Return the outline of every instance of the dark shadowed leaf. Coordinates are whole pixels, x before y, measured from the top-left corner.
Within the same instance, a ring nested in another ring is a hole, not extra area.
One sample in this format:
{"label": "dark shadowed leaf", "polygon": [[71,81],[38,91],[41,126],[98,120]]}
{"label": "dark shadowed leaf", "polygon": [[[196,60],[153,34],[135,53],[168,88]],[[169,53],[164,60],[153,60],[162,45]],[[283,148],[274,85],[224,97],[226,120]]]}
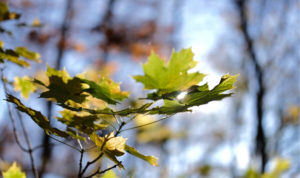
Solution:
{"label": "dark shadowed leaf", "polygon": [[11,95],[7,94],[7,101],[12,103],[16,105],[16,108],[20,111],[25,113],[31,117],[34,122],[38,125],[44,130],[46,134],[51,134],[51,133],[58,136],[65,137],[65,138],[69,136],[67,133],[56,128],[51,127],[49,120],[40,112],[27,107],[26,106],[22,104],[20,100]]}

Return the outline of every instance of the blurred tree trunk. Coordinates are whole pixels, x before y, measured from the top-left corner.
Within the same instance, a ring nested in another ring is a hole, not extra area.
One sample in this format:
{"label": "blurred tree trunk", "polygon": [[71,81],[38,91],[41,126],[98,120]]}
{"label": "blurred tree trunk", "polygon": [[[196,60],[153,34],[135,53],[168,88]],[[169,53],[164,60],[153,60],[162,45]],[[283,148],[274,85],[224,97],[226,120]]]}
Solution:
{"label": "blurred tree trunk", "polygon": [[[73,0],[67,0],[66,3],[66,7],[64,19],[62,25],[60,29],[60,37],[59,41],[57,45],[57,57],[55,63],[55,69],[60,69],[64,54],[67,41],[67,35],[70,25],[70,20],[72,8]],[[50,138],[48,135],[44,134],[43,139],[42,161],[40,170],[39,175],[40,173],[40,177],[42,177],[46,170],[47,164],[51,159],[52,153],[52,147],[50,143]],[[50,121],[51,121],[52,115],[52,110],[53,106],[52,102],[48,101],[47,104],[47,112],[48,112],[47,116],[49,120]]]}
{"label": "blurred tree trunk", "polygon": [[266,147],[266,143],[265,132],[264,134],[262,119],[263,121],[263,110],[264,100],[265,90],[263,81],[264,73],[263,69],[259,64],[259,62],[255,53],[254,44],[253,40],[252,40],[248,31],[248,22],[247,15],[246,0],[239,0],[235,1],[239,13],[240,19],[240,28],[242,32],[246,45],[247,52],[254,66],[257,84],[256,102],[256,116],[257,120],[256,133],[256,151],[259,156],[260,154],[261,160],[261,172],[264,172],[268,157],[267,156]]}

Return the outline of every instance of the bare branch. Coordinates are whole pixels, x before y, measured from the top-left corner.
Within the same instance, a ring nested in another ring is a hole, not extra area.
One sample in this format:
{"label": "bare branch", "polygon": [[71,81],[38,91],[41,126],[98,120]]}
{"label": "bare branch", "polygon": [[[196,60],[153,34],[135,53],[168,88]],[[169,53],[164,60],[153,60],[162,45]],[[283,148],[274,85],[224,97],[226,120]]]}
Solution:
{"label": "bare branch", "polygon": [[25,139],[26,142],[28,147],[28,152],[30,156],[31,164],[32,171],[34,174],[35,178],[38,178],[39,177],[37,169],[35,163],[33,156],[33,152],[34,150],[32,149],[31,142],[30,142],[28,134],[24,124],[23,119],[20,112],[19,111],[17,112],[19,120],[20,121],[23,132]]}
{"label": "bare branch", "polygon": [[167,116],[162,118],[158,120],[145,124],[133,127],[125,129],[120,131],[120,133],[126,131],[135,129],[150,125],[164,120],[169,118],[174,115],[169,115]]}
{"label": "bare branch", "polygon": [[81,150],[74,146],[64,142],[57,139],[51,135],[49,135],[50,138],[65,145],[78,151],[79,152],[81,152]]}
{"label": "bare branch", "polygon": [[92,174],[86,177],[83,178],[90,178],[98,174],[102,174],[108,171],[117,167],[117,165],[113,165],[115,166],[112,166],[102,171],[101,172],[99,167],[98,170]]}

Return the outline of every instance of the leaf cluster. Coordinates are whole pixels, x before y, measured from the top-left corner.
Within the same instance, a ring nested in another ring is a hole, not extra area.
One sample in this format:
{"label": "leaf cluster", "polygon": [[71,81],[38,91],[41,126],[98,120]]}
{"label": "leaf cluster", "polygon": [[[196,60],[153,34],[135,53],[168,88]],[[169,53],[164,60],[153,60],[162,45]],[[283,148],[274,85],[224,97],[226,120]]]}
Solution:
{"label": "leaf cluster", "polygon": [[[21,78],[16,78],[14,84],[16,90],[21,91],[23,96],[28,97],[31,92],[40,92],[40,98],[46,99],[55,103],[63,108],[59,115],[56,119],[65,125],[65,129],[62,130],[51,126],[48,118],[40,112],[26,106],[17,98],[7,93],[7,101],[14,104],[18,110],[25,113],[40,127],[44,130],[46,134],[51,134],[65,138],[79,139],[87,143],[87,138],[93,142],[101,153],[111,160],[120,168],[124,167],[117,158],[127,153],[146,161],[153,166],[158,166],[157,158],[144,155],[134,148],[126,144],[127,139],[117,135],[124,131],[144,127],[140,124],[135,127],[122,129],[124,126],[134,119],[138,119],[140,114],[166,116],[164,119],[181,112],[190,111],[191,107],[205,104],[211,101],[220,100],[231,95],[233,93],[223,93],[234,88],[233,85],[236,80],[237,76],[224,75],[219,82],[214,88],[210,89],[207,84],[199,85],[205,76],[204,74],[197,72],[189,72],[198,63],[192,59],[194,55],[191,49],[183,49],[177,53],[174,50],[168,63],[152,51],[147,63],[143,64],[144,75],[132,76],[136,81],[142,83],[146,89],[150,92],[145,98],[141,98],[144,104],[137,107],[126,107],[120,110],[115,110],[116,106],[129,97],[129,92],[120,90],[120,84],[113,81],[106,76],[101,76],[97,78],[91,79],[84,75],[70,76],[65,69],[61,70],[56,70],[48,66],[46,73],[46,80],[41,80],[34,78],[25,77]],[[37,55],[26,50],[26,48],[18,48],[13,51],[24,58],[37,61]],[[178,99],[177,96],[181,93],[185,93],[185,97]],[[163,105],[156,104],[159,100],[163,100]],[[98,133],[104,131],[110,134],[102,135]],[[10,57],[3,56],[2,58],[12,61]],[[19,62],[14,62],[23,67],[23,63]],[[148,125],[160,120],[149,123],[143,125]]]}

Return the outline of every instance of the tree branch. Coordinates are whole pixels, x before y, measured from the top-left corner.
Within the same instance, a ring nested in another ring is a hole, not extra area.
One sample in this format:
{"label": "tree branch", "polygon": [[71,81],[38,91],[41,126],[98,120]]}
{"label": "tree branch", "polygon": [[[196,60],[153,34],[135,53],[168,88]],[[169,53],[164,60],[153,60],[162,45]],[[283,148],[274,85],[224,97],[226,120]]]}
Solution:
{"label": "tree branch", "polygon": [[29,138],[27,131],[25,127],[25,125],[23,121],[23,119],[20,112],[18,111],[17,113],[20,121],[23,132],[25,138],[26,144],[27,142],[29,157],[30,155],[31,165],[32,171],[35,177],[35,178],[39,178],[38,172],[37,170],[33,156],[33,152],[34,150],[32,148]]}
{"label": "tree branch", "polygon": [[113,165],[115,166],[112,166],[102,171],[101,172],[99,167],[98,170],[90,175],[86,177],[83,178],[90,178],[98,174],[102,174],[108,171],[117,167],[117,165]]}

